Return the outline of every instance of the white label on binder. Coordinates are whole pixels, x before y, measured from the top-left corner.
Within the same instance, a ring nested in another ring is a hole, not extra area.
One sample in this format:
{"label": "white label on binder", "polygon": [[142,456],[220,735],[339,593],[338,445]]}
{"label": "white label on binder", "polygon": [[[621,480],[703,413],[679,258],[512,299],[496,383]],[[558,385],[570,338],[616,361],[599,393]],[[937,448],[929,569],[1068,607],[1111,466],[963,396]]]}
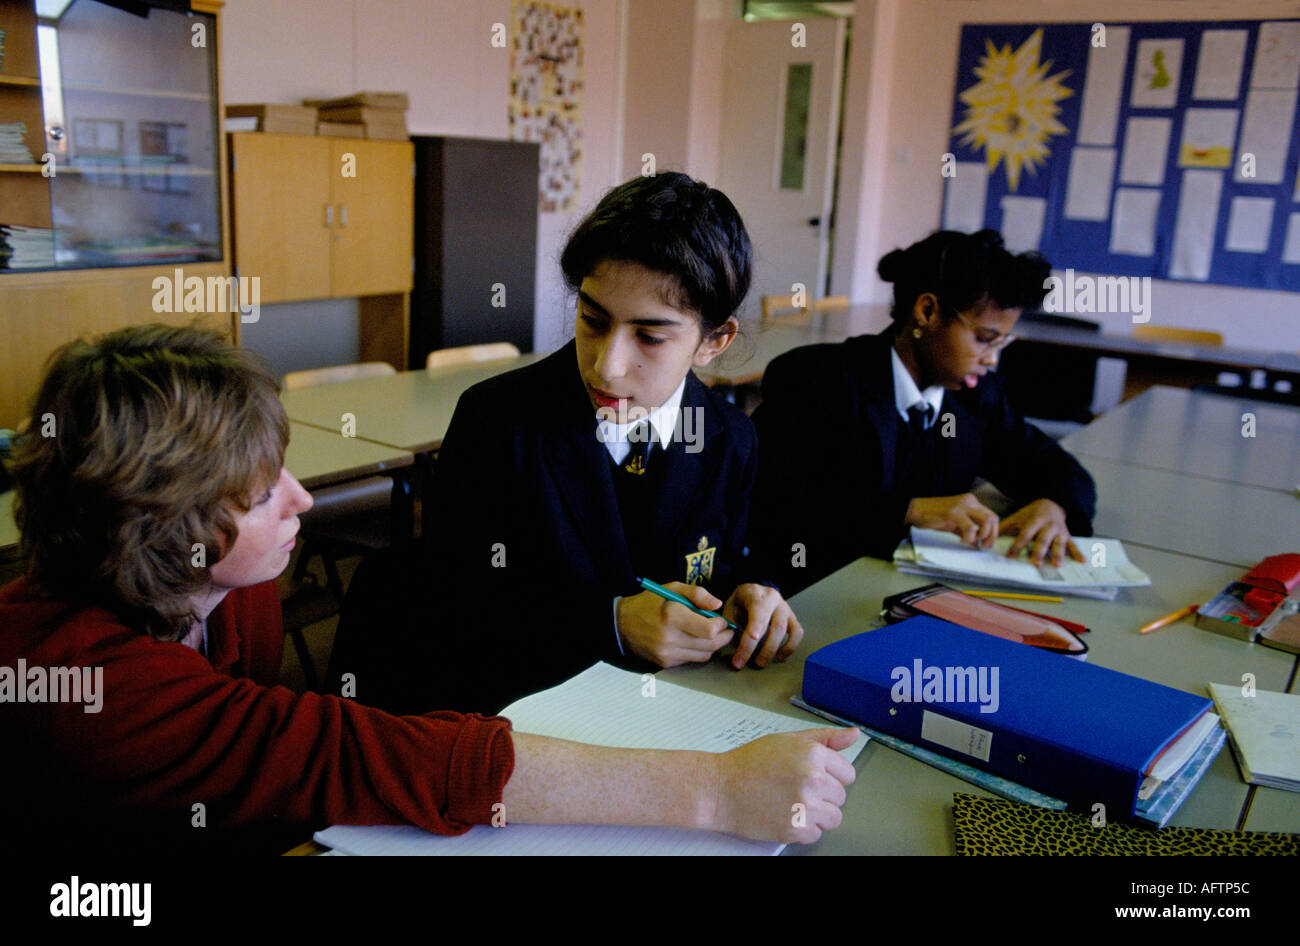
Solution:
{"label": "white label on binder", "polygon": [[989,761],[993,733],[989,731],[947,717],[926,709],[923,713],[921,734],[923,739],[949,749],[969,755],[986,762]]}

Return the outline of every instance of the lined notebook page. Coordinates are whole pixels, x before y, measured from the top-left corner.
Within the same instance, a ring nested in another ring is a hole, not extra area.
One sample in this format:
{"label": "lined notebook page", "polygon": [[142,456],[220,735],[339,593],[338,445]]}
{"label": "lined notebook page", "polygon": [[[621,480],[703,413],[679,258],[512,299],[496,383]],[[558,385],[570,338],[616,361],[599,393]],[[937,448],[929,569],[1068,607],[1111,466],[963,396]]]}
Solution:
{"label": "lined notebook page", "polygon": [[[517,731],[616,747],[726,751],[769,733],[821,728],[821,721],[778,714],[654,679],[653,686],[640,675],[599,663],[560,686],[523,698],[502,711]],[[334,826],[315,835],[317,842],[347,854],[392,855],[766,855],[778,854],[785,845],[745,841],[728,835],[676,829],[593,826],[510,825],[499,829],[481,825],[458,837],[437,836],[413,827]],[[867,741],[864,735],[841,755],[852,762]]]}

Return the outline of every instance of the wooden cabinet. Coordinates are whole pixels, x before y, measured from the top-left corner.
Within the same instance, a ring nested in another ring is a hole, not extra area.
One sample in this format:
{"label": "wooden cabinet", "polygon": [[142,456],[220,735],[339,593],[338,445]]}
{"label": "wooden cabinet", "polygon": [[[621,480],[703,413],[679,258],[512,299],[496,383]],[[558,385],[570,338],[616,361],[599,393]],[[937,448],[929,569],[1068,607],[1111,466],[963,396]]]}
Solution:
{"label": "wooden cabinet", "polygon": [[[232,311],[170,311],[156,307],[155,279],[177,275],[215,281],[229,276],[224,136],[217,131],[221,106],[217,51],[220,47],[220,0],[191,0],[191,15],[155,8],[144,18],[95,0],[79,0],[38,21],[33,0],[0,0],[0,28],[4,33],[0,73],[0,126],[24,126],[20,141],[26,153],[3,151],[21,161],[0,161],[0,225],[41,229],[49,236],[29,234],[28,254],[0,267],[0,428],[20,424],[51,351],[76,337],[149,322],[192,323],[231,331]],[[53,177],[42,175],[45,154],[53,155]],[[38,46],[38,25],[46,34]]]}
{"label": "wooden cabinet", "polygon": [[235,268],[240,278],[259,277],[262,304],[334,297],[361,297],[361,355],[405,367],[407,339],[406,315],[412,280],[413,226],[413,149],[409,142],[250,133],[230,134],[233,233]]}

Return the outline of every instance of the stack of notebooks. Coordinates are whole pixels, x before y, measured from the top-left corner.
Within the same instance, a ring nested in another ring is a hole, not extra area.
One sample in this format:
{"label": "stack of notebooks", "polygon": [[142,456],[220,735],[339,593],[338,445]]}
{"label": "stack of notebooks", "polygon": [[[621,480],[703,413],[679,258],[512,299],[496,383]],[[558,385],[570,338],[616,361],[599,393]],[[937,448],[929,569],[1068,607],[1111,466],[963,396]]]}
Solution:
{"label": "stack of notebooks", "polygon": [[35,159],[25,143],[25,137],[27,133],[26,123],[21,122],[0,122],[0,164],[35,164]]}
{"label": "stack of notebooks", "polygon": [[1243,687],[1210,683],[1209,687],[1212,698],[1228,729],[1232,748],[1245,782],[1288,791],[1300,791],[1300,694],[1259,691],[1243,692]]}
{"label": "stack of notebooks", "polygon": [[408,95],[398,92],[361,92],[345,97],[326,100],[305,100],[304,105],[316,109],[319,135],[352,136],[386,140],[408,140],[405,113],[409,106]]}
{"label": "stack of notebooks", "polygon": [[[598,663],[562,685],[521,699],[501,711],[516,731],[601,745],[646,749],[681,749],[722,753],[770,733],[822,728],[814,718],[792,718]],[[458,837],[438,836],[410,826],[334,826],[315,834],[316,841],[343,855],[775,855],[785,848],[783,844],[751,841],[723,834],[675,829],[598,826],[508,825],[501,827],[479,826]],[[867,741],[865,736],[840,754],[853,761]]]}
{"label": "stack of notebooks", "polygon": [[887,744],[1003,796],[1059,809],[1068,805],[1093,814],[1101,804],[1107,821],[1134,821],[1162,828],[1189,794],[1224,744],[1225,735],[1208,699],[922,615],[830,644],[806,658],[801,703],[834,720],[856,723]]}
{"label": "stack of notebooks", "polygon": [[306,106],[256,103],[227,105],[225,131],[230,132],[244,132],[251,131],[275,134],[316,135],[316,111]]}
{"label": "stack of notebooks", "polygon": [[37,269],[53,268],[55,263],[54,234],[53,229],[8,225],[0,225],[0,270]]}
{"label": "stack of notebooks", "polygon": [[895,551],[893,561],[900,571],[968,582],[1057,594],[1073,595],[1113,600],[1120,588],[1151,585],[1150,577],[1130,561],[1119,540],[1094,537],[1073,540],[1087,560],[1079,563],[1067,557],[1060,566],[1032,564],[1027,549],[1014,559],[1007,558],[1007,553],[1016,538],[1010,535],[1000,536],[990,549],[979,549],[966,544],[953,533],[915,528]]}

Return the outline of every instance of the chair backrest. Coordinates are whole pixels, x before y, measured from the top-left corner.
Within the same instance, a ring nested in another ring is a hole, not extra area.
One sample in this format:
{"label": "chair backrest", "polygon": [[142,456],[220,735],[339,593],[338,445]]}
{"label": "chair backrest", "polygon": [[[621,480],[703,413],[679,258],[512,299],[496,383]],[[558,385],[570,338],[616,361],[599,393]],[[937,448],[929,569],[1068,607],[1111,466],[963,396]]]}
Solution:
{"label": "chair backrest", "polygon": [[828,296],[816,301],[813,305],[813,310],[820,313],[840,311],[849,307],[850,303],[849,297],[845,295],[837,295],[835,296]]}
{"label": "chair backrest", "polygon": [[1133,326],[1133,337],[1140,339],[1154,341],[1166,341],[1190,343],[1210,347],[1222,347],[1224,339],[1221,333],[1213,331],[1197,330],[1173,327],[1144,324]]}
{"label": "chair backrest", "polygon": [[795,299],[793,293],[783,295],[765,295],[761,297],[761,319],[763,324],[769,324],[775,322],[783,322],[790,323],[806,321],[809,311],[807,306],[799,306],[795,304]]}
{"label": "chair backrest", "polygon": [[283,380],[286,391],[324,384],[336,383],[363,378],[396,374],[394,367],[386,362],[367,362],[290,372],[285,375]]}
{"label": "chair backrest", "polygon": [[514,344],[506,342],[496,342],[435,350],[429,353],[426,360],[426,370],[430,370],[460,364],[520,357],[520,351]]}

